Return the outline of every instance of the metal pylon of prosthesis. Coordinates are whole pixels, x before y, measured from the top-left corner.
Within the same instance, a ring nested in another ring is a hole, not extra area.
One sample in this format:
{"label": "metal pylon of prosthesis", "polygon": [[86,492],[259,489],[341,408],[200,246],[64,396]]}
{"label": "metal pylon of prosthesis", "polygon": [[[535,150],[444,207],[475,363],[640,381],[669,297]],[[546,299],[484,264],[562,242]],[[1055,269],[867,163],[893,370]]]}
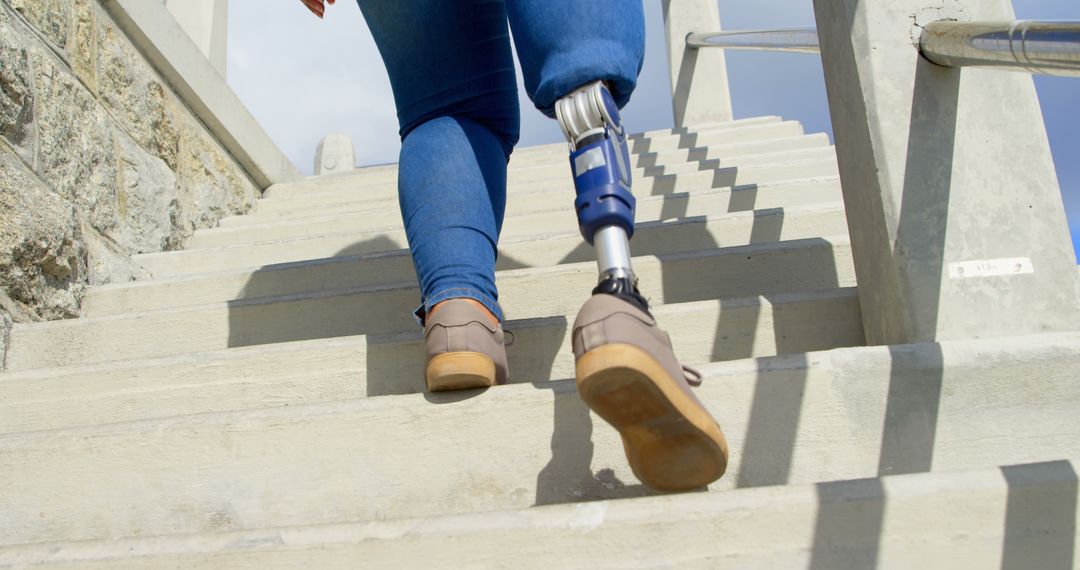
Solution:
{"label": "metal pylon of prosthesis", "polygon": [[636,278],[632,270],[629,243],[634,231],[635,200],[631,192],[630,158],[626,136],[617,107],[611,95],[601,81],[585,85],[557,101],[555,109],[560,126],[569,144],[571,169],[574,177],[576,193],[575,208],[583,238],[596,248],[600,284],[610,281],[625,280],[636,290]]}

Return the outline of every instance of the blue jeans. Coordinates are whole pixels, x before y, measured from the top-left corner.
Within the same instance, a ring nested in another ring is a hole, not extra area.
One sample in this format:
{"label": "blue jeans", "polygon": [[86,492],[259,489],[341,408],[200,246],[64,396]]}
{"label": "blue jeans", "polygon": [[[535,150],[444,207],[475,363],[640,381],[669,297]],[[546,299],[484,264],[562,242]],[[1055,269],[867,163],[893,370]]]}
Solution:
{"label": "blue jeans", "polygon": [[[402,143],[399,165],[399,202],[423,301],[416,315],[421,319],[436,303],[453,298],[472,298],[482,303],[502,321],[494,273],[498,242],[505,210],[507,161],[519,137],[520,118],[509,30],[513,31],[527,94],[539,110],[552,118],[555,101],[578,87],[596,80],[607,80],[620,107],[630,99],[644,56],[644,24],[641,0],[358,0],[389,74],[396,105]],[[567,196],[568,210],[572,210],[572,194]]]}

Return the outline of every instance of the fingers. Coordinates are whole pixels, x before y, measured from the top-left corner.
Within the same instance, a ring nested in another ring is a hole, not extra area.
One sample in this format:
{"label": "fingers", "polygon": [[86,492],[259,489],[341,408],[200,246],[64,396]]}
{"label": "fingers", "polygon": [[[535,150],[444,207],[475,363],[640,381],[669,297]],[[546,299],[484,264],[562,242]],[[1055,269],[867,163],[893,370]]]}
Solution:
{"label": "fingers", "polygon": [[[314,14],[320,18],[324,18],[325,8],[323,0],[301,0],[306,7]],[[334,3],[334,0],[329,0],[330,5]]]}

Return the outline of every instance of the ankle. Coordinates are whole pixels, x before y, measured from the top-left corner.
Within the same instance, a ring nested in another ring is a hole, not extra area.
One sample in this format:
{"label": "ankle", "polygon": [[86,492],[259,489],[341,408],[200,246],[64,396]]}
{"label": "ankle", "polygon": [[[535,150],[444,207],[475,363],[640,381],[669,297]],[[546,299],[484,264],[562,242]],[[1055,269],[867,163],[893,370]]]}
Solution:
{"label": "ankle", "polygon": [[476,300],[469,298],[459,298],[455,299],[448,299],[445,301],[440,302],[433,306],[428,316],[434,316],[445,302],[452,300],[464,301],[481,310],[485,315],[493,326],[499,326],[500,323],[498,318],[483,304]]}

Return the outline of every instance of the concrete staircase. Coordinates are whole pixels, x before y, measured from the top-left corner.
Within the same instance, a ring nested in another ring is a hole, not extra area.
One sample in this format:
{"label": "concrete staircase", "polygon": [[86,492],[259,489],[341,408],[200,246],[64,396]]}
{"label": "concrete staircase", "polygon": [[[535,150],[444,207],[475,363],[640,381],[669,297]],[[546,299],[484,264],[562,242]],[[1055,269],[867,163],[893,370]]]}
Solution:
{"label": "concrete staircase", "polygon": [[764,116],[680,132],[649,132],[633,138],[639,229],[633,245],[643,288],[682,359],[706,374],[699,394],[723,425],[734,452],[727,476],[702,493],[662,496],[638,484],[627,467],[617,434],[582,405],[575,391],[568,327],[596,279],[591,250],[582,244],[568,205],[572,191],[563,144],[518,150],[511,161],[509,206],[497,279],[515,343],[509,350],[512,384],[481,392],[423,394],[421,336],[408,313],[419,299],[395,198],[396,166],[383,166],[271,187],[253,215],[222,220],[221,227],[196,233],[189,250],[138,257],[154,279],[96,288],[85,299],[83,319],[17,326],[0,383],[0,567],[51,566],[166,567],[718,567],[1069,567],[1080,563],[1077,535],[1077,476],[1071,460],[1080,457],[1080,332],[876,348],[865,344],[835,155],[824,135],[805,135],[799,124]]}

